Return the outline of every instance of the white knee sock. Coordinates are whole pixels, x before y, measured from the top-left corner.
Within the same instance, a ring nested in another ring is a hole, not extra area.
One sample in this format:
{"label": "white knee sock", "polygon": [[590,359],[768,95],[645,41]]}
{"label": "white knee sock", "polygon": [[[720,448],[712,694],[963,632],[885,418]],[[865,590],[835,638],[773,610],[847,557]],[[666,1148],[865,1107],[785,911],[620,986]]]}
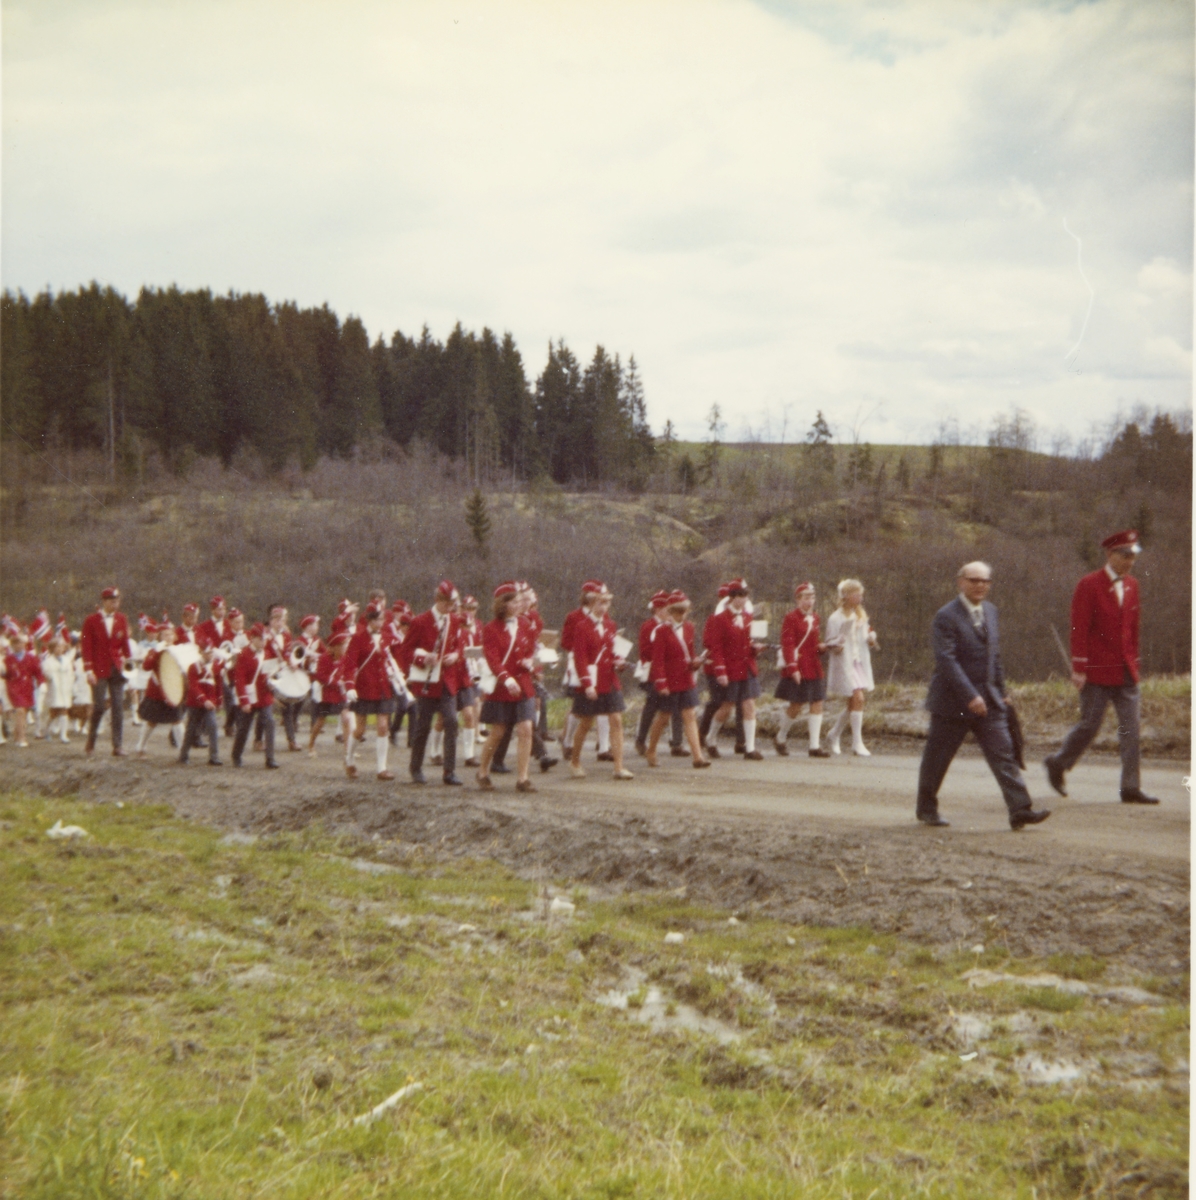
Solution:
{"label": "white knee sock", "polygon": [[743,728],[746,752],[750,753],[755,751],[756,745],[756,736],[757,722],[756,718],[746,719],[743,720]]}
{"label": "white knee sock", "polygon": [[852,742],[853,748],[863,747],[862,736],[862,719],[863,715],[862,711],[854,711],[850,713],[850,722],[852,734]]}
{"label": "white knee sock", "polygon": [[578,726],[578,720],[571,712],[567,717],[565,728],[563,743],[563,747],[567,753],[571,753],[575,734]]}
{"label": "white knee sock", "polygon": [[431,757],[442,757],[443,753],[444,734],[443,730],[438,731],[434,729],[431,734],[431,747],[430,749]]}
{"label": "white knee sock", "polygon": [[378,773],[386,772],[389,746],[389,732],[386,735],[376,734],[375,743],[375,748],[377,769]]}
{"label": "white knee sock", "polygon": [[350,723],[345,726],[345,734],[344,738],[345,752],[345,762],[347,766],[352,765],[356,753],[357,741],[355,730],[355,723]]}
{"label": "white knee sock", "polygon": [[608,753],[610,750],[610,723],[608,715],[599,715],[596,720],[599,753]]}
{"label": "white knee sock", "polygon": [[185,735],[185,722],[177,722],[172,728],[176,738],[179,747],[181,748],[183,744],[183,739]]}
{"label": "white knee sock", "polygon": [[476,728],[465,727],[463,730],[463,741],[464,757],[466,760],[474,758],[476,734]]}
{"label": "white knee sock", "polygon": [[815,749],[819,748],[821,728],[823,718],[821,713],[816,714],[811,713],[808,718],[809,745],[810,749]]}
{"label": "white knee sock", "polygon": [[150,735],[155,727],[147,722],[143,726],[141,731],[137,748],[138,753],[144,751]]}
{"label": "white knee sock", "polygon": [[794,718],[789,717],[786,710],[782,710],[779,718],[779,722],[776,740],[779,743],[786,743],[790,729],[794,721]]}
{"label": "white knee sock", "polygon": [[714,718],[711,723],[706,740],[706,745],[712,747],[716,747],[719,735],[723,726],[723,721]]}
{"label": "white knee sock", "polygon": [[847,722],[849,713],[847,709],[843,709],[836,717],[829,732],[829,739],[836,743],[840,737]]}

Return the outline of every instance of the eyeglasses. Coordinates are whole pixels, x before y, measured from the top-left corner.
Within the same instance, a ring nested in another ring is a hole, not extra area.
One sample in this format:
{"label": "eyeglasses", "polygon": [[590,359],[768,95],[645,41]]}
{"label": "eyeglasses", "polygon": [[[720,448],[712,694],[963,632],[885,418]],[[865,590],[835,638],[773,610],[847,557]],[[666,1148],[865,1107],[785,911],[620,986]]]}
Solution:
{"label": "eyeglasses", "polygon": [[990,585],[992,581],[991,579],[987,579],[975,577],[962,577],[963,581],[976,584],[983,584]]}

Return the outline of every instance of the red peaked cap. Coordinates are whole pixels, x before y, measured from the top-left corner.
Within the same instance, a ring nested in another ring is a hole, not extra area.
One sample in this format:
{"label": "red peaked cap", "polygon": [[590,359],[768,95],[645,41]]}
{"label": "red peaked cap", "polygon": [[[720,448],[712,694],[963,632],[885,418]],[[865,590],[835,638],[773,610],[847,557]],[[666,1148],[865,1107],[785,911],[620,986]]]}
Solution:
{"label": "red peaked cap", "polygon": [[590,579],[582,584],[582,594],[605,595],[609,595],[608,589],[602,581],[595,579]]}
{"label": "red peaked cap", "polygon": [[318,623],[320,619],[319,614],[307,614],[301,621],[299,626],[301,629],[306,627],[311,624]]}
{"label": "red peaked cap", "polygon": [[690,603],[688,596],[680,589],[676,589],[668,596],[668,604],[670,607],[678,605]]}
{"label": "red peaked cap", "polygon": [[266,630],[264,625],[260,622],[256,622],[248,631],[248,637],[253,638],[264,638]]}
{"label": "red peaked cap", "polygon": [[367,607],[364,613],[364,618],[367,622],[373,620],[383,617],[383,609],[372,605]]}
{"label": "red peaked cap", "polygon": [[648,608],[655,609],[667,606],[670,601],[670,593],[661,589],[651,597]]}
{"label": "red peaked cap", "polygon": [[478,600],[471,594],[466,594],[462,599],[462,606],[466,608],[473,607],[478,607]]}
{"label": "red peaked cap", "polygon": [[1138,543],[1138,530],[1129,529],[1112,534],[1101,542],[1101,546],[1106,550],[1112,550],[1130,548],[1136,553],[1140,551]]}
{"label": "red peaked cap", "polygon": [[331,647],[349,642],[350,636],[347,632],[340,632],[331,637],[328,644]]}
{"label": "red peaked cap", "polygon": [[211,609],[214,609],[226,603],[224,597],[220,595],[216,595],[210,599],[209,604]]}
{"label": "red peaked cap", "polygon": [[729,585],[723,583],[718,590],[718,598],[721,600],[727,598],[730,590]]}
{"label": "red peaked cap", "polygon": [[116,599],[120,598],[120,592],[118,587],[110,587],[102,590],[101,597],[103,600]]}
{"label": "red peaked cap", "polygon": [[513,596],[517,594],[517,584],[513,581],[507,581],[497,586],[493,594],[495,599],[509,595]]}
{"label": "red peaked cap", "polygon": [[190,602],[186,602],[183,607],[183,613],[192,612],[198,615],[199,609],[198,603]]}
{"label": "red peaked cap", "polygon": [[441,581],[436,590],[436,599],[442,599],[440,598],[451,600],[456,598],[458,594],[456,587],[452,582],[446,579]]}
{"label": "red peaked cap", "polygon": [[724,586],[726,587],[728,596],[735,592],[740,592],[745,593],[750,590],[745,579],[741,577],[728,581]]}
{"label": "red peaked cap", "polygon": [[794,590],[794,594],[795,598],[808,591],[814,591],[814,585],[810,582],[807,581],[797,584]]}
{"label": "red peaked cap", "polygon": [[241,610],[233,606],[228,612],[227,615],[229,620],[233,620],[244,615]]}

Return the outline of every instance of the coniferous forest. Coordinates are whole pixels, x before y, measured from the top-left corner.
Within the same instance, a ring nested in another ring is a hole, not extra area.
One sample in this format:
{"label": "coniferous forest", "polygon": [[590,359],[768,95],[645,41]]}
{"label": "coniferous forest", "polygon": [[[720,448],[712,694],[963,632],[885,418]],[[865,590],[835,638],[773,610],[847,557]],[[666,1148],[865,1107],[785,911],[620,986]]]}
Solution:
{"label": "coniferous forest", "polygon": [[119,469],[152,448],[173,465],[184,466],[196,456],[217,456],[227,465],[240,450],[252,449],[272,468],[294,461],[309,467],[322,455],[341,456],[380,436],[406,447],[414,438],[465,464],[474,477],[550,478],[559,484],[635,484],[648,469],[654,445],[634,355],[625,363],[599,346],[584,366],[562,340],[549,345],[546,363],[532,385],[512,335],[465,331],[459,322],[442,344],[425,327],[416,338],[399,332],[370,344],[365,327],[355,316],[342,321],[327,307],[303,309],[256,294],[215,296],[209,291],[143,288],[133,304],[114,289],[93,284],[85,289],[28,297],[6,291],[2,297],[0,397],[6,432],[31,448],[103,451]]}

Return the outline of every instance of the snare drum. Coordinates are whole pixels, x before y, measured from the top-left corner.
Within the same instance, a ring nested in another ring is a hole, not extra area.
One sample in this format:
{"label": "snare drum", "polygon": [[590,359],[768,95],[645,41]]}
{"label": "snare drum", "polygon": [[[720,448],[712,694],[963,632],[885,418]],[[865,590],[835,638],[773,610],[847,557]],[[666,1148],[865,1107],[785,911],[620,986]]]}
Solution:
{"label": "snare drum", "polygon": [[274,674],[270,685],[278,697],[284,701],[293,702],[303,701],[310,692],[312,686],[310,677],[304,669],[284,665]]}
{"label": "snare drum", "polygon": [[201,658],[200,648],[193,643],[183,643],[166,647],[158,657],[158,676],[162,691],[169,705],[179,707],[185,700],[187,688],[187,672],[190,666],[199,662]]}

